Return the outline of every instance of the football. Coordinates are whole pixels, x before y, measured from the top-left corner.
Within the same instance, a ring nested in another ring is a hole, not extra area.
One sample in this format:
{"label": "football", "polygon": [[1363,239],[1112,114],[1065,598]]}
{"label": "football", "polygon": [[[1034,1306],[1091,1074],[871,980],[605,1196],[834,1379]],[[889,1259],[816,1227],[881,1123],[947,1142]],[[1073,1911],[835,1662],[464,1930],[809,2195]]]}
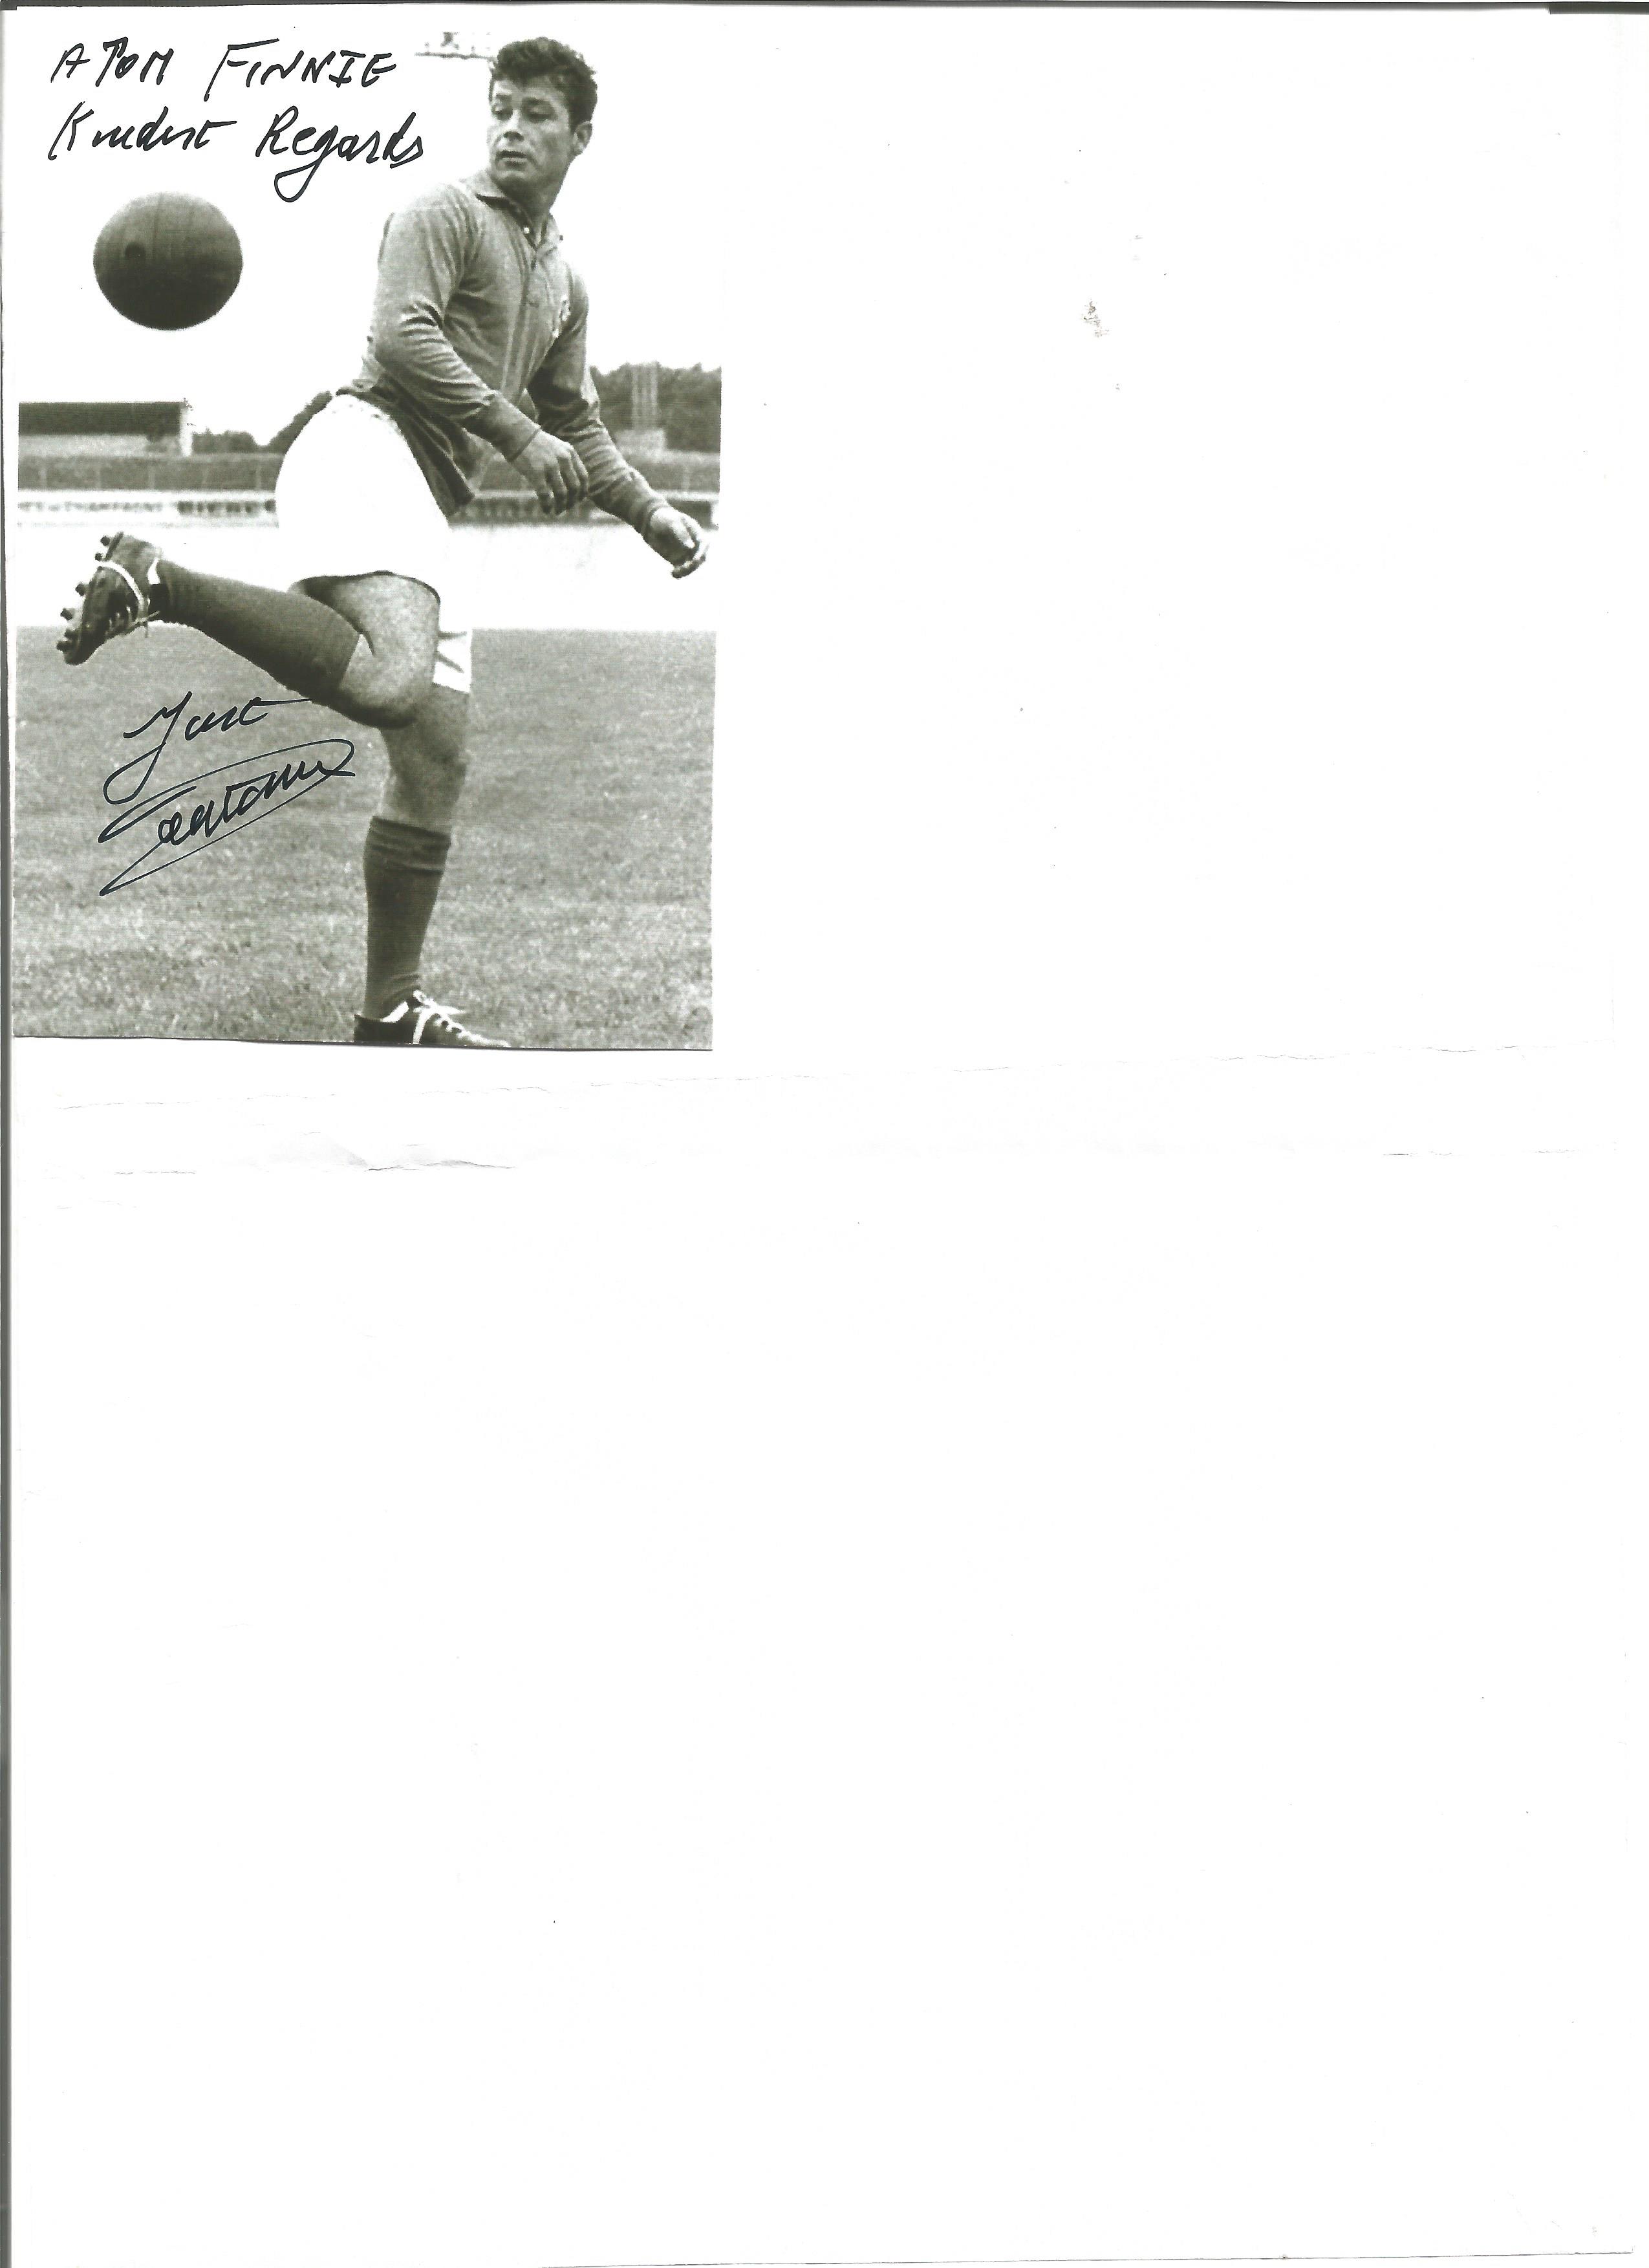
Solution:
{"label": "football", "polygon": [[144,195],[123,207],[108,220],[98,237],[93,257],[94,272],[104,296],[120,313],[138,325],[158,330],[179,330],[197,325],[220,312],[238,287],[242,268],[241,247],[234,227],[218,209],[205,200],[182,194],[165,192]]}

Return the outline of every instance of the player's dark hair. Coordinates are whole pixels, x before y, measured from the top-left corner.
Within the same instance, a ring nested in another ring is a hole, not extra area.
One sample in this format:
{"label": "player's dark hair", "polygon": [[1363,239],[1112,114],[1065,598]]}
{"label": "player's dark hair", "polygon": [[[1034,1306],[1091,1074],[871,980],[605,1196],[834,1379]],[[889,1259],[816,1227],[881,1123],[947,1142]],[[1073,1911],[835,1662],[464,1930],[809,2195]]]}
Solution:
{"label": "player's dark hair", "polygon": [[555,84],[565,102],[570,118],[574,126],[591,120],[597,102],[596,77],[590,65],[579,53],[557,40],[541,37],[512,42],[501,48],[493,62],[490,80],[504,78],[517,85],[546,78]]}

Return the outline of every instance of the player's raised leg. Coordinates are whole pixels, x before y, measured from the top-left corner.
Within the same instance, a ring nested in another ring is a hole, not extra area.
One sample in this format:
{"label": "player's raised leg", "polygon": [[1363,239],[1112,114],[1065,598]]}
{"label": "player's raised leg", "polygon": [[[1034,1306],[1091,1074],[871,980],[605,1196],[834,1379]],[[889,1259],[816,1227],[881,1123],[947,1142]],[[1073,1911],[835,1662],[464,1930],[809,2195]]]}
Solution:
{"label": "player's raised leg", "polygon": [[[408,596],[374,608],[363,621],[298,591],[282,591],[198,571],[162,557],[157,547],[140,538],[118,534],[105,540],[87,583],[77,586],[82,606],[62,610],[67,626],[58,645],[69,664],[82,664],[104,644],[154,619],[193,626],[300,695],[336,709],[357,723],[388,726],[409,721],[427,685],[434,644],[435,594],[414,584],[401,585]],[[387,585],[400,578],[372,578]]]}
{"label": "player's raised leg", "polygon": [[439,683],[431,686],[412,725],[384,733],[391,767],[377,812],[369,825],[363,863],[367,902],[367,961],[364,1012],[357,1020],[355,1039],[360,1043],[497,1048],[506,1044],[467,1031],[455,1011],[441,1007],[422,989],[421,963],[424,939],[444,875],[455,814],[466,775],[469,699],[467,692]]}
{"label": "player's raised leg", "polygon": [[153,619],[194,626],[300,695],[336,709],[357,723],[386,727],[409,725],[431,681],[438,592],[446,577],[448,526],[396,426],[381,412],[348,394],[334,398],[301,431],[283,459],[275,496],[287,588],[279,589],[193,571],[139,536],[120,535],[107,540],[59,644],[67,662],[82,664],[104,644]]}

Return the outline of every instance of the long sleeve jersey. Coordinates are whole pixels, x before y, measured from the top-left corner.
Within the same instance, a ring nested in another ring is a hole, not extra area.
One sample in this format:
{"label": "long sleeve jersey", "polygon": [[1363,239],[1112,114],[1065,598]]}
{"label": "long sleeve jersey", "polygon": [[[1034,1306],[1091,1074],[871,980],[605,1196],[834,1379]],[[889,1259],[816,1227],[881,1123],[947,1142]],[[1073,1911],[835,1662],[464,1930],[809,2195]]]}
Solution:
{"label": "long sleeve jersey", "polygon": [[572,446],[585,468],[591,500],[640,529],[661,498],[622,456],[604,426],[586,360],[587,293],[562,252],[559,231],[548,217],[536,241],[516,208],[484,171],[464,181],[435,187],[390,217],[381,241],[372,332],[362,371],[344,390],[381,407],[401,429],[443,511],[451,516],[471,499],[489,446],[507,457],[519,454],[541,426]]}

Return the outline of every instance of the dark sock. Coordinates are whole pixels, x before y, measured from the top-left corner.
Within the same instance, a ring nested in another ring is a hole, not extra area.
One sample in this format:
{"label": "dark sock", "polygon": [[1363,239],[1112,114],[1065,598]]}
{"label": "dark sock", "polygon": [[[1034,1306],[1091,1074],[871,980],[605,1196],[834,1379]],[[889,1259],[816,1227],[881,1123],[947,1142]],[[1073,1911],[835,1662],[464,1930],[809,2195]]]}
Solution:
{"label": "dark sock", "polygon": [[450,835],[374,815],[369,822],[363,860],[367,901],[367,968],[364,1013],[371,1019],[386,1016],[417,986],[424,935],[438,896],[451,842]]}
{"label": "dark sock", "polygon": [[342,615],[308,596],[202,573],[163,558],[156,571],[164,595],[166,617],[195,627],[306,698],[329,703],[337,691],[361,634]]}

